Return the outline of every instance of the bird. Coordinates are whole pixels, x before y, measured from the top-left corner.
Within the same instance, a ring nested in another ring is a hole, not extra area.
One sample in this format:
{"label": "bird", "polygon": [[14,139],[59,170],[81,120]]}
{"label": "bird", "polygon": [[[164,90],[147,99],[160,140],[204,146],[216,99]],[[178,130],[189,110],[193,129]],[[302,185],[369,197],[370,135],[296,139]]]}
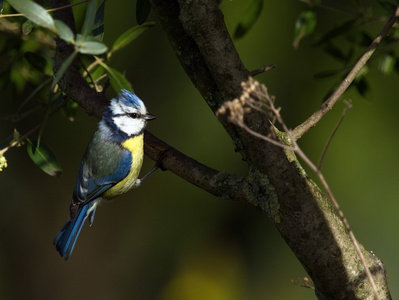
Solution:
{"label": "bird", "polygon": [[75,246],[77,239],[87,218],[91,227],[93,223],[95,212],[99,204],[104,200],[110,200],[134,187],[138,187],[144,178],[157,168],[155,167],[146,175],[142,179],[138,179],[142,165],[144,153],[144,130],[148,121],[155,119],[154,115],[148,113],[143,101],[135,94],[123,88],[117,97],[112,99],[104,111],[102,118],[88,145],[81,161],[72,196],[69,219],[53,240],[56,249],[65,260],[69,259]]}

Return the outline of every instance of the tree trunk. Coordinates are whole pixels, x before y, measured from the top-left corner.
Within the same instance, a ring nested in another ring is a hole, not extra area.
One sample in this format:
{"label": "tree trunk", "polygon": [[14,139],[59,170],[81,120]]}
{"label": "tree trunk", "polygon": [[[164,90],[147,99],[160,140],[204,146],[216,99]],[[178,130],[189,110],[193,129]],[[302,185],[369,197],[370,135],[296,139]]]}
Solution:
{"label": "tree trunk", "polygon": [[[374,294],[353,244],[343,223],[336,213],[330,200],[306,174],[293,153],[255,137],[239,126],[218,117],[248,166],[247,184],[238,192],[246,197],[240,201],[249,203],[266,212],[314,282],[317,299],[374,299]],[[248,80],[249,73],[243,65],[225,26],[222,13],[215,0],[189,1],[173,1],[151,0],[175,53],[182,66],[214,113],[227,101],[240,97],[242,93],[241,83]],[[361,246],[361,250],[375,281],[380,299],[391,299],[389,292],[384,266],[380,260]],[[244,121],[249,128],[265,136],[272,134],[274,130],[262,111],[252,110],[245,115]]]}

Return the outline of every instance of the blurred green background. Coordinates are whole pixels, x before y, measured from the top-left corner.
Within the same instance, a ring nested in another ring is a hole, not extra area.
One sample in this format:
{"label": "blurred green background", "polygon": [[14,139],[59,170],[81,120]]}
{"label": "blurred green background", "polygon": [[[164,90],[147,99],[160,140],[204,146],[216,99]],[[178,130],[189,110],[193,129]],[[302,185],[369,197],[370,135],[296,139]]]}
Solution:
{"label": "blurred green background", "polygon": [[[64,170],[62,178],[52,178],[42,172],[27,158],[25,146],[6,152],[9,167],[0,173],[0,299],[157,299],[162,300],[199,299],[220,300],[251,299],[315,299],[314,292],[291,282],[306,277],[306,273],[265,214],[251,207],[214,197],[168,172],[157,171],[139,188],[98,209],[93,227],[84,226],[70,261],[65,262],[54,249],[51,241],[67,219],[71,194],[81,157],[98,121],[80,109],[74,122],[70,122],[60,114],[49,119],[42,140],[56,154]],[[397,194],[399,162],[395,159],[399,141],[398,75],[381,76],[373,65],[368,76],[372,89],[365,100],[354,89],[347,92],[343,98],[352,100],[353,105],[332,143],[323,164],[324,174],[359,240],[367,249],[374,252],[385,264],[393,298],[399,297],[399,240],[397,236],[399,203]],[[152,133],[184,153],[213,168],[246,175],[246,165],[234,151],[232,143],[181,68],[154,13],[148,18],[158,23],[132,44],[112,57],[111,66],[126,73],[136,92],[145,102],[149,111],[158,118],[147,127]],[[276,64],[277,68],[257,77],[276,98],[286,122],[291,128],[300,123],[319,107],[327,91],[338,82],[338,78],[314,79],[314,73],[343,66],[314,46],[312,38],[304,39],[297,50],[292,47],[295,19],[306,6],[296,1],[265,1],[260,18],[248,35],[234,43],[246,67],[251,70],[267,64]],[[135,24],[135,1],[107,1],[105,15],[105,42],[108,46],[124,31]],[[326,143],[344,108],[342,100],[323,120],[302,139],[300,144],[312,160],[317,162]],[[224,1],[221,5],[228,29],[232,33],[248,1]],[[319,9],[317,31],[323,33],[350,17]],[[0,136],[3,140],[16,128],[22,133],[39,121],[41,116],[17,124],[1,121]],[[1,116],[14,110],[22,100],[0,97]],[[375,35],[382,27],[383,23],[375,22],[366,28]],[[347,9],[347,1],[329,1],[332,5]],[[153,161],[145,159],[143,173],[153,167]],[[377,17],[383,11],[376,5],[373,11]]]}

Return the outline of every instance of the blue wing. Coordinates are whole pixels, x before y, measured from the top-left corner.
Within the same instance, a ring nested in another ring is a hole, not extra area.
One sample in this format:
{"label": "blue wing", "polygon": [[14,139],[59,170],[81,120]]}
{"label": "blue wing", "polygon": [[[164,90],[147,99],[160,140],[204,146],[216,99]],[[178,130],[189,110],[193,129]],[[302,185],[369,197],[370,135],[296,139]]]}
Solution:
{"label": "blue wing", "polygon": [[103,193],[122,180],[129,174],[132,160],[132,154],[127,150],[122,148],[116,144],[110,143],[101,143],[100,146],[94,146],[93,139],[95,143],[95,134],[81,163],[72,198],[71,212],[71,216],[59,233],[56,236],[53,242],[61,256],[68,260],[74,248],[75,244],[85,220],[89,217],[90,226],[94,219],[94,213],[99,202],[99,198]]}
{"label": "blue wing", "polygon": [[[129,174],[132,161],[132,154],[124,148],[118,156],[115,152],[111,157],[107,157],[105,161],[101,162],[101,160],[94,160],[90,162],[86,159],[82,160],[74,190],[72,200],[72,205],[82,205],[100,197],[103,193],[122,180]],[[113,172],[102,171],[107,169]]]}
{"label": "blue wing", "polygon": [[125,178],[129,174],[132,161],[132,156],[131,152],[123,148],[119,144],[109,141],[104,141],[99,131],[97,131],[94,135],[81,162],[72,198],[72,206],[78,205],[80,206],[97,198],[114,185]]}

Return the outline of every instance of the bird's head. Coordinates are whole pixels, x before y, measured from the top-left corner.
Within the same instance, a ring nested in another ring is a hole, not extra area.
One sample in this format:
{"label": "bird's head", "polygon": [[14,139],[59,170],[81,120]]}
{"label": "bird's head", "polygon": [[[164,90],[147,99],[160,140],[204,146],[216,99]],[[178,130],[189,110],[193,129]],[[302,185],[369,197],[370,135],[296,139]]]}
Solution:
{"label": "bird's head", "polygon": [[113,131],[117,130],[130,137],[142,133],[146,125],[147,121],[155,119],[155,116],[148,114],[145,106],[142,100],[138,98],[135,94],[124,89],[123,88],[117,98],[112,98],[110,105],[106,109],[104,113],[103,120],[108,126],[112,127]]}

